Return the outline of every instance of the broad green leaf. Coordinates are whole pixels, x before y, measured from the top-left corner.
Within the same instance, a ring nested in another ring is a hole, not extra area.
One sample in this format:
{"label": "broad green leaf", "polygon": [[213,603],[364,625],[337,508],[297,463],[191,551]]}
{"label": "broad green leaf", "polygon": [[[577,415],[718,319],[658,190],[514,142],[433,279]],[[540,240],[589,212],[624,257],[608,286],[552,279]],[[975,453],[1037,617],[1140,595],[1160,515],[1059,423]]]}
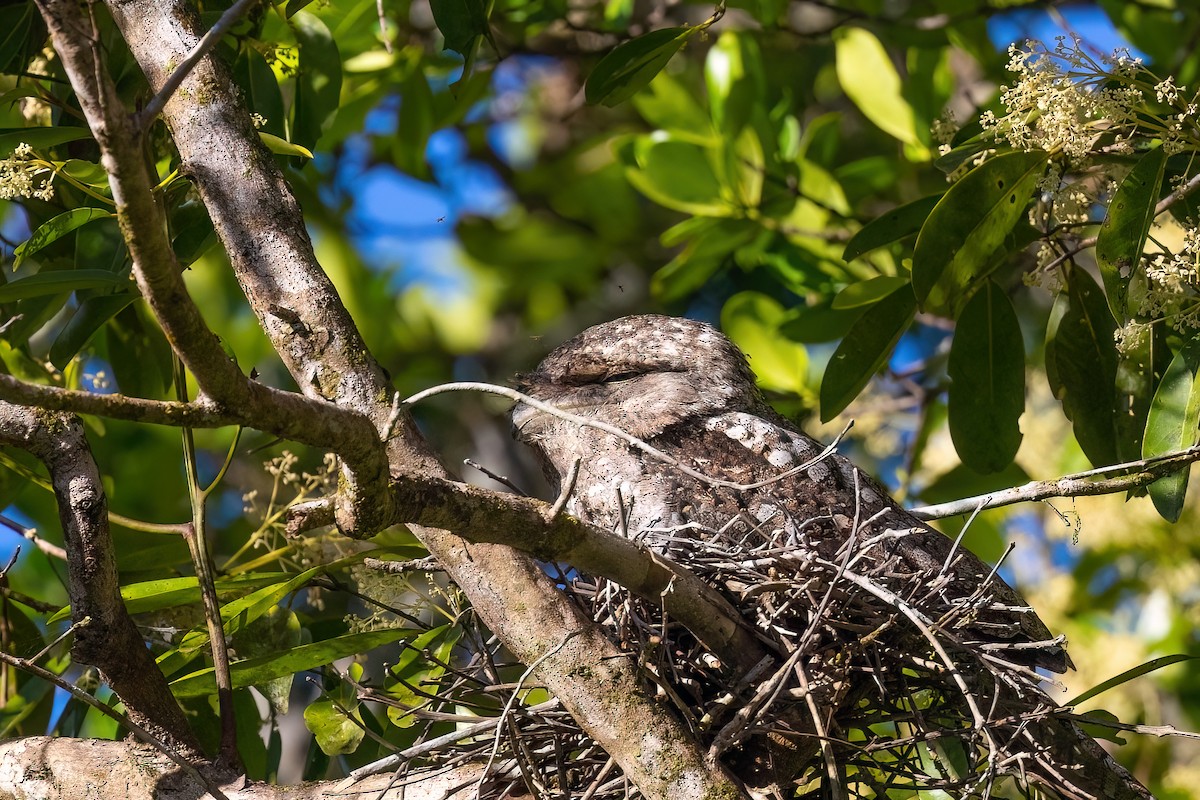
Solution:
{"label": "broad green leaf", "polygon": [[[278,78],[259,50],[247,44],[243,48],[234,66],[234,75],[243,92],[248,109],[264,119],[261,129],[282,138],[286,133],[286,119],[283,100]],[[289,3],[289,11],[293,14],[296,9],[292,9]]]}
{"label": "broad green leaf", "polygon": [[1046,345],[1047,376],[1052,390],[1072,424],[1075,435],[1085,455],[1096,467],[1117,462],[1116,440],[1115,393],[1117,358],[1114,340],[1115,323],[1102,291],[1089,274],[1068,264],[1064,266],[1065,290],[1057,300],[1048,325]]}
{"label": "broad green leaf", "polygon": [[1140,335],[1127,334],[1117,355],[1115,408],[1117,461],[1135,461],[1142,457],[1144,432],[1152,399],[1171,358],[1165,339],[1163,326],[1147,326],[1140,328]]}
{"label": "broad green leaf", "polygon": [[[276,605],[268,609],[266,613],[247,625],[230,638],[230,643],[239,658],[252,658],[289,650],[301,644],[302,632],[299,618],[294,610]],[[255,688],[266,698],[275,712],[282,715],[287,713],[294,675],[284,675],[269,679],[263,683],[255,684]]]}
{"label": "broad green leaf", "polygon": [[828,421],[843,411],[866,385],[870,379],[886,362],[892,350],[915,317],[916,303],[910,287],[904,285],[868,309],[855,322],[832,356],[822,380],[820,391],[821,421]]}
{"label": "broad green leaf", "polygon": [[1166,161],[1165,148],[1157,147],[1141,158],[1120,184],[1109,205],[1107,215],[1098,233],[1095,253],[1110,309],[1117,320],[1124,321],[1138,310],[1127,307],[1128,280],[1140,261],[1150,227],[1154,217]]}
{"label": "broad green leaf", "polygon": [[711,164],[709,150],[691,142],[682,141],[666,134],[639,137],[632,150],[637,165],[626,169],[626,175],[631,184],[650,199],[668,208],[692,214],[708,216],[731,216],[734,210]]}
{"label": "broad green leaf", "polygon": [[913,109],[903,96],[900,76],[880,41],[866,29],[858,27],[840,27],[834,33],[837,77],[844,91],[865,117],[885,132],[904,143],[919,148],[923,147],[916,130]]}
{"label": "broad green leaf", "polygon": [[594,67],[585,84],[585,95],[588,103],[613,106],[629,98],[652,80],[697,29],[689,26],[681,26],[656,30],[622,43],[609,53]]}
{"label": "broad green leaf", "polygon": [[885,275],[850,284],[837,294],[832,301],[831,308],[835,310],[842,310],[861,307],[877,302],[901,287],[910,284],[910,279],[907,275],[899,276],[889,276]]}
{"label": "broad green leaf", "polygon": [[808,307],[801,306],[790,311],[780,326],[780,332],[792,340],[803,343],[817,343],[833,341],[845,337],[864,309],[860,308],[838,310],[831,307],[830,302],[824,304]]}
{"label": "broad green leaf", "polygon": [[85,289],[126,287],[130,282],[128,277],[105,270],[90,269],[43,272],[0,286],[0,303]]}
{"label": "broad green leaf", "polygon": [[404,648],[395,664],[388,668],[385,683],[386,692],[398,705],[388,705],[387,716],[394,725],[401,728],[411,727],[417,720],[410,709],[427,705],[430,699],[425,695],[437,693],[437,685],[445,671],[444,664],[448,663],[454,647],[461,636],[461,628],[445,625],[432,629],[420,635]]}
{"label": "broad green leaf", "polygon": [[127,395],[156,399],[162,397],[170,385],[174,355],[165,337],[146,308],[143,300],[129,305],[114,316],[110,324],[105,327],[108,359],[116,379],[119,391]]}
{"label": "broad green leaf", "polygon": [[0,158],[10,156],[18,144],[27,143],[37,151],[65,143],[91,138],[91,131],[86,128],[61,126],[59,127],[36,127],[9,129],[0,129]]}
{"label": "broad green leaf", "polygon": [[1013,152],[992,159],[973,170],[947,191],[928,216],[918,235],[913,258],[913,288],[923,309],[939,313],[952,313],[974,285],[996,266],[991,259],[1020,220],[1045,168],[1047,154],[1043,152]]}
{"label": "broad green leaf", "polygon": [[842,257],[847,263],[873,250],[919,232],[922,226],[943,195],[931,195],[895,208],[868,223],[855,233],[847,243]]}
{"label": "broad green leaf", "polygon": [[59,333],[50,349],[49,355],[51,363],[62,370],[89,341],[101,327],[138,297],[134,292],[123,293],[90,297],[83,301]]}
{"label": "broad green leaf", "polygon": [[669,73],[660,72],[643,91],[635,92],[631,101],[634,107],[650,126],[670,132],[679,137],[705,145],[712,144],[718,139],[709,116],[701,106],[695,92]]}
{"label": "broad green leaf", "polygon": [[761,201],[765,176],[765,159],[762,145],[753,127],[745,127],[737,137],[735,142],[727,150],[731,173],[737,186],[737,195],[742,205],[747,208],[756,208]]}
{"label": "broad green leaf", "polygon": [[318,699],[306,706],[303,714],[306,727],[314,736],[318,745],[325,754],[333,756],[350,754],[355,752],[365,736],[361,714],[356,706],[349,707],[349,717],[342,704],[336,705],[330,699]]}
{"label": "broad green leaf", "polygon": [[430,0],[430,7],[436,24],[443,36],[445,49],[455,51],[467,58],[472,53],[480,38],[489,35],[487,4],[486,0]]}
{"label": "broad green leaf", "polygon": [[769,390],[804,395],[807,391],[808,357],[805,347],[781,335],[778,329],[785,316],[783,306],[766,294],[746,290],[727,299],[721,313],[721,327],[748,357],[760,385]]}
{"label": "broad green leaf", "polygon": [[[272,679],[315,668],[352,655],[365,653],[375,648],[415,635],[417,630],[392,629],[350,634],[291,648],[282,652],[235,662],[230,665],[233,689],[265,684]],[[206,668],[189,674],[174,681],[170,684],[175,697],[182,698],[213,695],[216,691],[216,687],[213,668]]]}
{"label": "broad green leaf", "polygon": [[63,162],[54,162],[58,172],[71,178],[78,182],[101,191],[106,194],[112,194],[109,185],[109,177],[107,172],[101,164],[89,161],[77,159],[70,159]]}
{"label": "broad green leaf", "polygon": [[705,77],[711,114],[716,127],[729,137],[736,137],[745,125],[755,107],[762,104],[765,83],[761,54],[757,42],[749,31],[726,30],[721,34],[716,43],[709,51],[705,63]]}
{"label": "broad green leaf", "polygon": [[[201,598],[196,577],[160,579],[129,584],[121,587],[120,591],[128,614],[138,614],[200,602]],[[295,573],[272,572],[268,573],[246,573],[218,578],[215,583],[218,596],[233,594],[243,594],[252,589],[282,583],[293,578]],[[47,621],[52,623],[70,616],[70,606],[64,606]]]}
{"label": "broad green leaf", "polygon": [[[1168,367],[1151,402],[1142,445],[1142,457],[1150,458],[1194,446],[1200,438],[1200,340],[1193,339],[1185,343]],[[1150,485],[1148,491],[1156,509],[1163,518],[1170,522],[1177,522],[1183,510],[1189,478],[1190,469],[1185,467],[1174,474],[1161,478]]]}
{"label": "broad green leaf", "polygon": [[43,223],[31,234],[30,238],[14,249],[14,270],[20,266],[24,259],[36,253],[45,247],[69,233],[94,220],[115,217],[112,212],[104,209],[87,207],[69,210],[50,219]]}
{"label": "broad green leaf", "polygon": [[292,142],[308,147],[313,147],[338,110],[342,82],[341,61],[336,42],[323,21],[309,12],[303,11],[296,14],[291,20],[300,51],[296,88]]}
{"label": "broad green leaf", "polygon": [[1023,438],[1017,421],[1024,409],[1025,394],[1024,347],[1017,315],[1007,295],[992,281],[987,281],[968,302],[957,322],[949,355],[948,374],[951,382],[948,401],[949,427],[955,448],[964,464],[980,473],[995,473],[1012,462]]}
{"label": "broad green leaf", "polygon": [[291,143],[279,137],[265,131],[259,131],[259,136],[262,141],[272,153],[288,156],[295,156],[310,159],[314,158],[313,153],[308,149],[300,145]]}
{"label": "broad green leaf", "polygon": [[703,223],[674,259],[655,272],[651,279],[651,294],[661,302],[667,303],[683,299],[699,289],[715,274],[731,261],[737,249],[750,242],[763,232],[760,224],[744,219],[716,219],[701,217],[694,217],[688,220]]}

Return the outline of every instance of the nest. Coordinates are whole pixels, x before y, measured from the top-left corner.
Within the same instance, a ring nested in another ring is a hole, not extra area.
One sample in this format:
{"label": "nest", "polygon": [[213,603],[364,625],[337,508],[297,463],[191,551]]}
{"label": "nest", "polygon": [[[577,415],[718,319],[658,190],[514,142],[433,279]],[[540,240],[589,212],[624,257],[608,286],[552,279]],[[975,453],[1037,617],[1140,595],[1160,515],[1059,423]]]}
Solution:
{"label": "nest", "polygon": [[[1046,680],[1005,645],[972,642],[972,629],[980,614],[998,608],[987,580],[970,596],[948,606],[944,591],[956,552],[942,571],[930,574],[902,574],[885,554],[891,530],[867,540],[837,544],[797,543],[796,535],[731,524],[732,532],[687,530],[656,535],[655,548],[728,594],[771,655],[747,674],[736,675],[685,628],[665,616],[660,605],[633,595],[617,584],[570,573],[560,574],[561,584],[638,664],[651,692],[676,713],[709,751],[755,782],[758,794],[779,797],[818,797],[835,783],[850,797],[888,797],[902,790],[942,790],[954,796],[989,796],[1003,779],[1020,791],[1019,782],[1003,778],[1051,756],[1022,739],[1022,731],[1055,709],[1040,687]],[[490,735],[455,742],[422,755],[441,768],[486,757],[490,775],[475,786],[483,799],[517,794],[603,800],[637,794],[614,763],[560,706],[529,709],[514,701],[512,684],[496,697],[505,709]]]}

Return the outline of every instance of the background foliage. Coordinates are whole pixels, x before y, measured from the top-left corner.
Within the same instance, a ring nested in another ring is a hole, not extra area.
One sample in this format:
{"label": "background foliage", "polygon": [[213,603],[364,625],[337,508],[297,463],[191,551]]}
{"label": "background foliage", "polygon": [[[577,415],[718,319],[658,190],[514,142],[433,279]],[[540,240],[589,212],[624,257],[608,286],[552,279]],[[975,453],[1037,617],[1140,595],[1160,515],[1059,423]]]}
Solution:
{"label": "background foliage", "polygon": [[[913,504],[937,502],[1194,445],[1200,413],[1192,309],[1196,296],[1195,201],[1184,196],[1153,212],[1195,173],[1198,18],[1170,0],[1070,4],[937,0],[921,2],[747,0],[725,5],[441,0],[385,3],[381,19],[372,0],[292,1],[255,9],[219,46],[302,201],[322,263],[402,395],[455,378],[503,380],[588,323],[651,309],[715,320],[747,353],[776,406],[828,437],[854,418],[853,452]],[[212,535],[238,658],[234,680],[261,693],[239,692],[246,760],[254,776],[314,777],[364,762],[418,735],[410,707],[436,691],[459,638],[459,598],[436,580],[414,582],[402,596],[377,597],[360,550],[316,537],[288,542],[279,531],[280,508],[319,491],[333,472],[320,456],[246,432],[211,503]],[[5,198],[0,357],[6,371],[29,380],[156,398],[173,396],[170,351],[132,286],[103,171],[31,3],[0,6],[0,192]],[[1078,666],[1064,699],[1157,655],[1200,652],[1196,510],[1183,476],[1155,484],[1148,497],[1091,499],[985,512],[967,530],[966,545],[994,561],[1016,540],[1005,567],[1054,630],[1066,631]],[[216,719],[205,700],[204,638],[185,544],[132,526],[115,532],[129,605],[160,639],[161,662],[196,717]],[[176,250],[198,303],[242,367],[274,386],[290,382],[247,309],[166,137],[153,153]],[[88,419],[113,510],[136,521],[175,522],[190,517],[179,439],[174,431]],[[417,411],[451,464],[467,455],[533,489],[537,471],[509,445],[497,403],[459,395]],[[0,604],[4,649],[33,654],[58,634],[63,570],[51,554],[25,543]],[[1184,662],[1090,700],[1129,721],[1200,728],[1200,673]],[[45,732],[115,735],[106,719],[66,704],[49,687],[7,672],[0,675],[0,737]],[[0,499],[7,528],[58,543],[53,502],[28,458],[0,450]],[[1163,797],[1187,797],[1200,782],[1195,747],[1183,740],[1132,738],[1121,757]],[[1096,70],[1045,83],[1046,71],[1012,72],[1005,48],[1021,25],[1043,38],[1052,22],[1084,38],[1050,60],[1070,72],[1090,58]],[[383,650],[391,672],[372,676],[400,707],[365,706],[327,664],[403,638],[418,648]],[[96,10],[105,48],[130,106],[149,96],[143,78],[100,8]],[[1139,92],[1073,121],[1082,140],[1041,140],[1056,109],[1129,88]],[[218,473],[234,436],[197,432],[202,483]],[[397,558],[421,555],[405,532],[390,532],[373,543]],[[1024,106],[1010,91],[1033,74],[1046,107]],[[1123,41],[1145,61],[1104,61]],[[279,724],[264,741],[254,721],[264,714]],[[298,708],[314,738],[288,727]],[[215,21],[226,4],[203,2],[202,13]],[[290,676],[309,669],[322,693]],[[1107,15],[1116,33],[1090,33]],[[1160,91],[1170,74],[1178,95]]]}

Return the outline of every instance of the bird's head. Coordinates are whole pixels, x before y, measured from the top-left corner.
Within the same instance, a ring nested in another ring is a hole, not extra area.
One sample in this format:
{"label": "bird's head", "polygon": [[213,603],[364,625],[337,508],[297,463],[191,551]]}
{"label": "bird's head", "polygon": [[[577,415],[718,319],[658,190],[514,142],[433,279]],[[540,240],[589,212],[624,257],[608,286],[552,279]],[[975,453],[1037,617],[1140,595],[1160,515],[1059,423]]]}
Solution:
{"label": "bird's head", "polygon": [[[745,356],[729,339],[707,323],[659,315],[630,316],[592,327],[552,351],[533,372],[517,376],[519,390],[570,413],[614,425],[639,438],[651,438],[674,424],[687,419],[756,407],[761,400]],[[530,444],[559,425],[550,415],[518,402],[512,413],[515,435]]]}

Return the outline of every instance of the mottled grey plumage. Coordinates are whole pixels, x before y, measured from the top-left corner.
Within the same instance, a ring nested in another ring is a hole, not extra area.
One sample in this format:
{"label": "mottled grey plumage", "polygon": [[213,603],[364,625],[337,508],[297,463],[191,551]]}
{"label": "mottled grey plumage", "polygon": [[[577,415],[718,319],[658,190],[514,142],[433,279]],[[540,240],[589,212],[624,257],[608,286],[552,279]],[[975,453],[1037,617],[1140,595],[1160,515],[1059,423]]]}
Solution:
{"label": "mottled grey plumage", "polygon": [[667,549],[681,539],[721,540],[727,552],[748,539],[842,563],[848,539],[855,569],[921,608],[941,636],[954,638],[957,667],[987,701],[984,707],[997,747],[1014,758],[1000,771],[1020,774],[1070,799],[1148,800],[1150,794],[1077,726],[1048,712],[1054,705],[1027,678],[999,679],[984,665],[989,652],[1011,662],[1062,672],[1072,666],[1067,654],[1026,602],[981,560],[899,507],[884,489],[836,454],[799,469],[822,453],[823,447],[778,415],[762,400],[745,357],[728,339],[707,324],[662,316],[635,316],[592,327],[553,351],[534,372],[518,377],[521,390],[573,414],[617,426],[705,476],[743,485],[785,477],[755,488],[732,488],[701,481],[611,435],[519,404],[512,410],[516,436],[535,449],[552,484],[560,483],[578,458],[579,476],[565,508],[576,517]]}
{"label": "mottled grey plumage", "polygon": [[[873,550],[874,559],[889,559],[898,583],[910,574],[936,575],[950,558],[939,611],[949,611],[986,584],[992,600],[966,629],[976,642],[1045,645],[1004,651],[1007,659],[1062,672],[1071,665],[1068,656],[1024,600],[973,554],[960,548],[951,555],[953,542],[900,508],[880,486],[840,456],[831,456],[800,472],[760,488],[743,491],[705,485],[603,431],[587,428],[520,405],[513,411],[517,436],[536,450],[552,483],[568,473],[575,458],[580,459],[580,473],[566,510],[585,521],[645,538],[652,545],[661,545],[674,536],[704,536],[723,530],[732,538],[752,524],[772,533],[779,543],[811,548],[832,560],[860,520],[856,535],[861,542],[889,530],[904,531]],[[817,457],[824,448],[770,409],[758,391],[744,355],[724,336],[707,324],[663,316],[636,316],[593,327],[553,351],[534,372],[519,377],[520,387],[529,394],[575,414],[616,425],[707,476],[743,485],[768,480]]]}

